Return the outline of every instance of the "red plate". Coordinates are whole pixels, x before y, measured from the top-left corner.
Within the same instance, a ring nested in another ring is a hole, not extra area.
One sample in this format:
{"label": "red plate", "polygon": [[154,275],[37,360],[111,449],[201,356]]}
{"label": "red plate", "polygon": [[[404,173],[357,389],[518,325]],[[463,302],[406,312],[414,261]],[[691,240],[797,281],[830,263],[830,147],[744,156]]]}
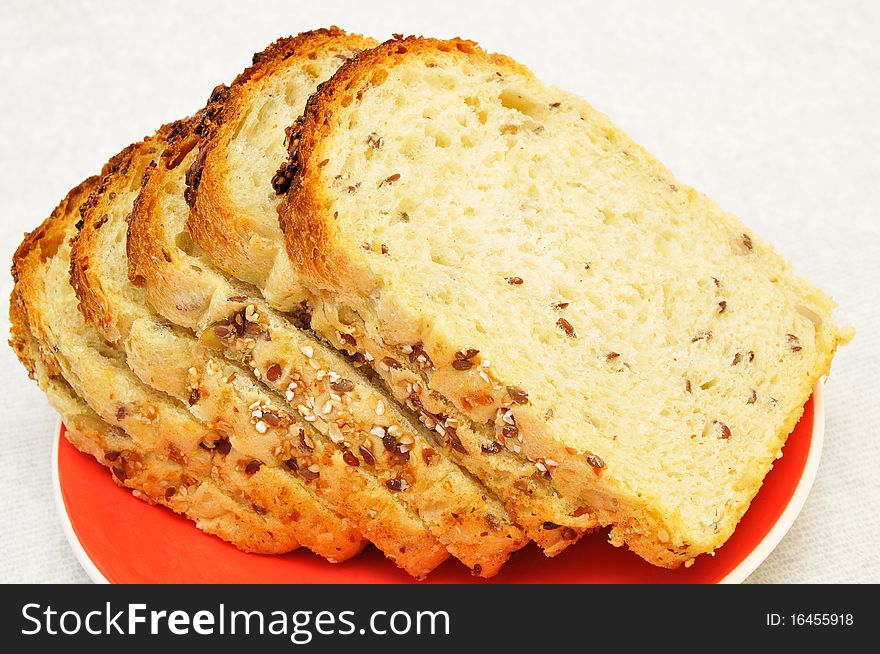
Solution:
{"label": "red plate", "polygon": [[[115,485],[107,471],[89,456],[76,451],[64,437],[63,425],[55,454],[56,498],[70,544],[92,579],[99,582],[124,583],[408,583],[413,581],[372,547],[353,560],[333,565],[303,549],[281,556],[247,554],[213,536],[202,533],[191,522],[163,508],[148,505]],[[802,507],[814,479],[821,452],[824,423],[821,396],[821,385],[817,385],[800,421],[786,443],[785,456],[776,463],[734,534],[714,557],[702,556],[690,569],[666,570],[651,566],[624,548],[613,548],[602,534],[589,535],[554,559],[545,558],[534,544],[515,554],[492,583],[697,583],[740,582],[753,571],[781,540]],[[464,566],[451,558],[431,574],[427,583],[487,583],[470,575]]]}

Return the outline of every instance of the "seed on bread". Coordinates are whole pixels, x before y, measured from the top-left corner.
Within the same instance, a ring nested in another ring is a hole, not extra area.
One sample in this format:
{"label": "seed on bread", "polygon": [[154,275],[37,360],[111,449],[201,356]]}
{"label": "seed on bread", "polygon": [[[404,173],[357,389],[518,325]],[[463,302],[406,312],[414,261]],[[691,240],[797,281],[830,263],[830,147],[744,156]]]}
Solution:
{"label": "seed on bread", "polygon": [[556,325],[570,338],[577,338],[576,332],[572,324],[566,319],[561,317],[556,321]]}
{"label": "seed on bread", "polygon": [[503,451],[503,446],[497,441],[490,441],[487,443],[482,445],[481,448],[482,452],[490,454],[494,454]]}

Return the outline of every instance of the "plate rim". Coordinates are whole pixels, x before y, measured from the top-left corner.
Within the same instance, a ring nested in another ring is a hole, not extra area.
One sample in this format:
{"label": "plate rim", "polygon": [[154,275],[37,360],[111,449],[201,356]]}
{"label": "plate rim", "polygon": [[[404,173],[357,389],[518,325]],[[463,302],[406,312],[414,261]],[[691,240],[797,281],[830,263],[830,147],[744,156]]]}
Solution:
{"label": "plate rim", "polygon": [[60,479],[59,458],[59,449],[63,422],[59,416],[52,443],[52,453],[51,472],[53,480],[53,495],[57,511],[65,537],[76,558],[89,578],[96,584],[107,584],[111,583],[100,571],[96,565],[88,555],[77,536],[64,502]]}
{"label": "plate rim", "polygon": [[[741,584],[770,556],[791,528],[802,510],[816,479],[823,449],[825,432],[824,377],[816,383],[812,390],[813,408],[813,418],[810,447],[801,475],[789,501],[777,520],[752,551],[732,570],[716,583],[723,584]],[[51,470],[53,481],[53,498],[65,537],[76,558],[88,576],[94,583],[107,584],[111,583],[100,571],[95,562],[91,559],[77,536],[65,504],[61,487],[59,463],[59,451],[62,421],[59,417],[52,442],[52,455]]]}

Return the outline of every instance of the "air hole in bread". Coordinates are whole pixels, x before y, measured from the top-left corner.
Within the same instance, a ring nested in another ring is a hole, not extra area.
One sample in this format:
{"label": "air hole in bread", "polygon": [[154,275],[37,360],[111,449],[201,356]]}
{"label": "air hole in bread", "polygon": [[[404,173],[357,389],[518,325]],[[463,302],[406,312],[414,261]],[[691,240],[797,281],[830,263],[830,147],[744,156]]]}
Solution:
{"label": "air hole in bread", "polygon": [[502,91],[499,96],[500,103],[506,108],[514,110],[533,118],[537,118],[542,117],[545,112],[544,105],[528,97],[523,92],[509,88]]}

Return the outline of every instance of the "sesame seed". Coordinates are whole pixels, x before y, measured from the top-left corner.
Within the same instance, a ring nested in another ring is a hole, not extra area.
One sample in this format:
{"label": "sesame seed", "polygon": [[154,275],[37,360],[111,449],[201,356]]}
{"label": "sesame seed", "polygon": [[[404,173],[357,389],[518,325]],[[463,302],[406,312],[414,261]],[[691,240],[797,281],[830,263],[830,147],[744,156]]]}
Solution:
{"label": "sesame seed", "polygon": [[266,423],[264,421],[260,420],[255,423],[255,428],[258,432],[262,434],[266,432],[268,428]]}
{"label": "sesame seed", "polygon": [[302,353],[308,358],[312,358],[314,354],[314,351],[312,347],[307,345],[300,348]]}

